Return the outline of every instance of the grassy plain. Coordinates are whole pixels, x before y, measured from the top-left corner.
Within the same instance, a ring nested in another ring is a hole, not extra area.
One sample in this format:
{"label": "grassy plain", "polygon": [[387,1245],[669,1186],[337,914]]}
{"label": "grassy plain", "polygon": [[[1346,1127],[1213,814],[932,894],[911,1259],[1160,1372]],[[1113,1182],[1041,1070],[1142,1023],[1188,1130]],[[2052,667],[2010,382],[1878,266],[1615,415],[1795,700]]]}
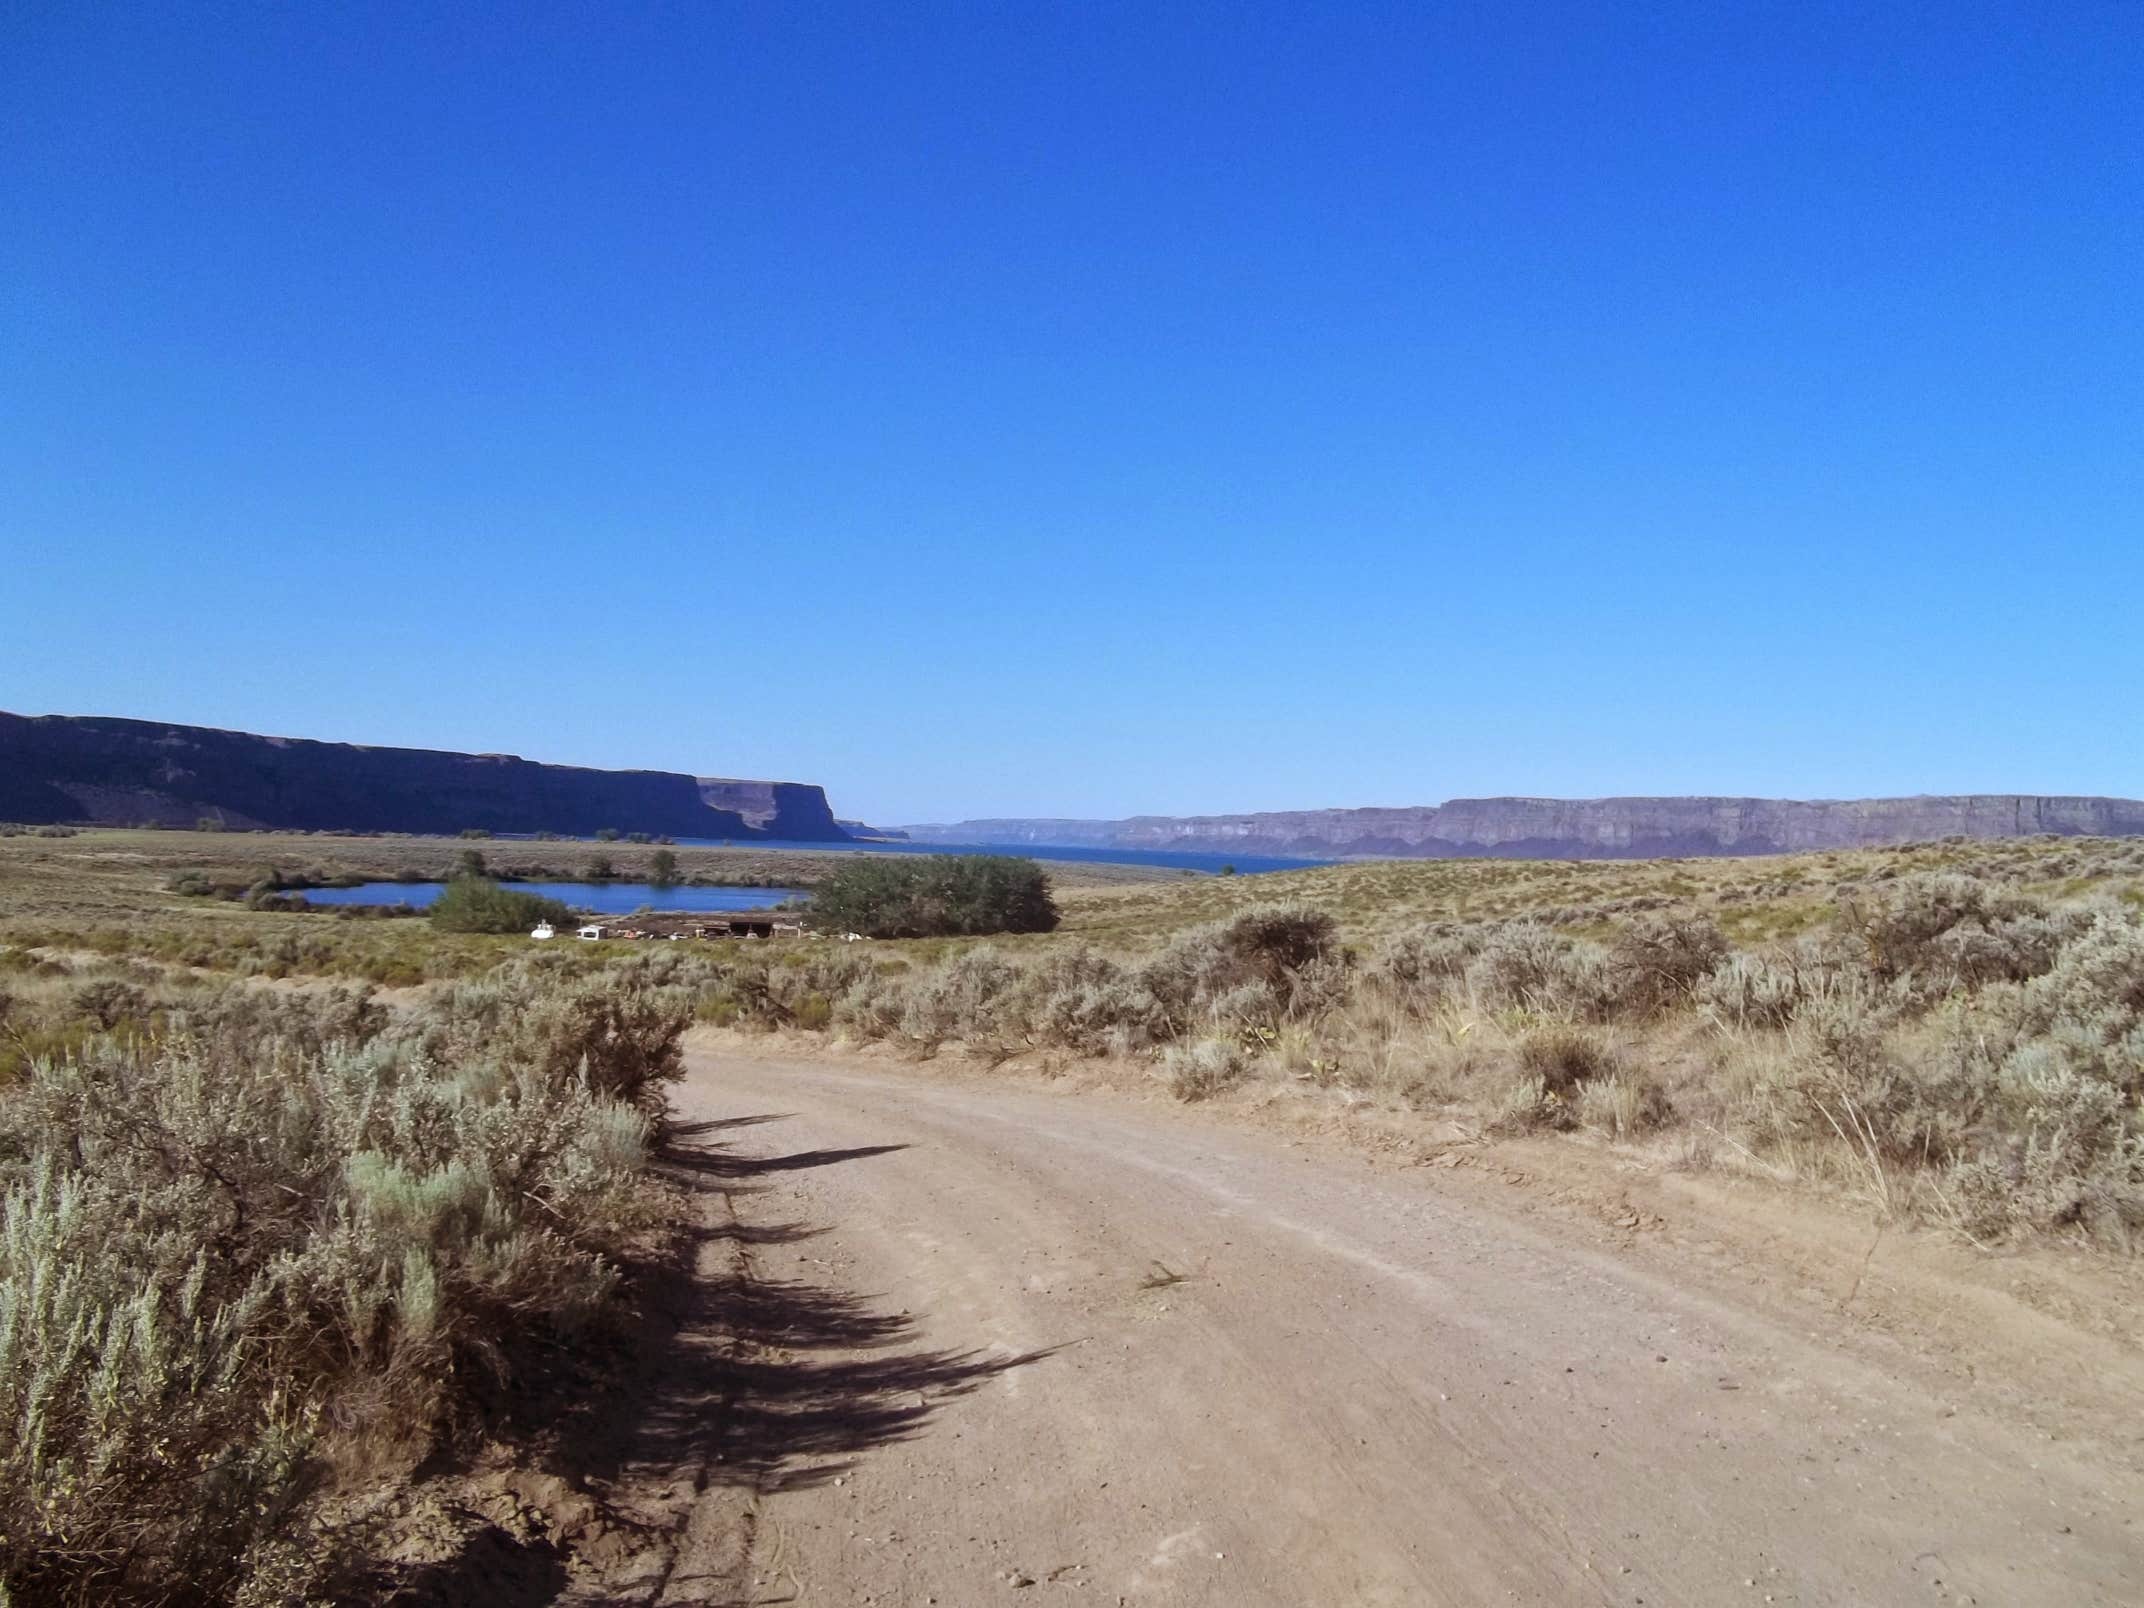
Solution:
{"label": "grassy plain", "polygon": [[1275,900],[1307,903],[1333,915],[1345,943],[1364,947],[1420,924],[1528,919],[1546,922],[1578,936],[1605,937],[1632,914],[1649,910],[1706,912],[1738,946],[1759,944],[1822,928],[1835,919],[1841,891],[1918,873],[1957,873],[2001,882],[2024,893],[2068,899],[2099,891],[2136,900],[2144,896],[2144,844],[2044,837],[1989,842],[1965,840],[1775,856],[1591,861],[1467,859],[1364,861],[1247,878],[1203,878],[1157,886],[1080,888],[1062,893],[1066,932],[1103,944],[1138,945]]}
{"label": "grassy plain", "polygon": [[[703,1023],[885,1043],[917,1056],[1101,1058],[1146,1067],[1181,1099],[1301,1097],[1422,1115],[1482,1132],[1547,1131],[1623,1146],[1671,1166],[1748,1171],[1866,1200],[1887,1214],[1944,1222],[1979,1241],[2043,1231],[2126,1247],[2144,1223],[2144,841],[2041,838],[1937,843],[1759,858],[1581,862],[1471,860],[1356,863],[1245,878],[1051,864],[1063,920],[1055,933],[991,939],[666,945]],[[499,870],[552,875],[599,848],[630,873],[654,846],[95,832],[71,838],[0,838],[0,944],[273,978],[315,977],[404,986],[480,977],[530,951],[526,939],[438,933],[423,919],[264,910],[170,892],[174,874],[442,875],[473,845]],[[685,876],[809,882],[828,855],[681,848]],[[557,944],[546,965],[561,979],[606,971],[649,945]]]}

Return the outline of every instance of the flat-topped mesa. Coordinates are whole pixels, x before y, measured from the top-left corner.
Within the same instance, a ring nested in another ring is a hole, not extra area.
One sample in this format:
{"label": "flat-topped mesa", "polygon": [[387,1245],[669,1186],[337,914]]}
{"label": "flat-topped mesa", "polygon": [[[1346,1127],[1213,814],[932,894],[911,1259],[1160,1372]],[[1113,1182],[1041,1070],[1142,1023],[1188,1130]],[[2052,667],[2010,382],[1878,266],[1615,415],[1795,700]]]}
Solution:
{"label": "flat-topped mesa", "polygon": [[700,798],[708,807],[738,815],[748,827],[773,839],[804,841],[840,840],[851,835],[836,822],[822,787],[806,784],[702,777],[695,780]]}
{"label": "flat-topped mesa", "polygon": [[1643,797],[1578,800],[1527,798],[1460,799],[1436,806],[1269,812],[1193,817],[1134,817],[1121,820],[993,819],[906,828],[915,841],[1165,850],[1333,858],[1353,856],[1563,858],[1628,858],[1764,854],[1880,845],[1960,836],[1990,838],[2039,835],[2124,836],[2144,834],[2144,801],[2101,797],[1977,794],[1855,800],[1792,800],[1713,797]]}
{"label": "flat-topped mesa", "polygon": [[0,715],[0,819],[31,824],[194,825],[205,818],[230,828],[442,833],[469,831],[587,835],[606,830],[699,838],[844,840],[819,788],[792,783],[721,782],[717,789],[760,790],[771,831],[690,775],[657,771],[615,771],[533,762],[515,756],[354,745],[106,717]]}

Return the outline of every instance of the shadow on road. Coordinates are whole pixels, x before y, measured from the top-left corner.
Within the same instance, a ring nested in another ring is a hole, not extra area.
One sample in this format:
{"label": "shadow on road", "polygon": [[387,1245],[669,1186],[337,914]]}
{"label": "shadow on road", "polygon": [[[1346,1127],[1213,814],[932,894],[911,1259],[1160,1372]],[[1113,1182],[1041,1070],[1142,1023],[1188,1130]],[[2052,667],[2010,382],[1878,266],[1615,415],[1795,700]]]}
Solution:
{"label": "shadow on road", "polygon": [[707,1158],[697,1164],[702,1170],[722,1178],[750,1178],[771,1173],[807,1170],[909,1149],[904,1143],[844,1149],[810,1150],[782,1156],[752,1157],[717,1156]]}
{"label": "shadow on road", "polygon": [[[916,1317],[888,1310],[873,1296],[801,1279],[767,1279],[753,1265],[754,1248],[806,1239],[825,1231],[823,1224],[739,1222],[729,1206],[742,1181],[863,1160],[908,1148],[895,1144],[762,1155],[739,1154],[720,1141],[733,1129],[777,1119],[758,1117],[678,1126],[663,1157],[665,1168],[699,1202],[686,1306],[655,1376],[665,1381],[647,1405],[627,1454],[635,1462],[704,1464],[704,1484],[741,1486],[762,1493],[806,1487],[838,1476],[871,1447],[922,1434],[939,1407],[1003,1373],[1049,1355],[924,1347]],[[615,1477],[597,1461],[580,1469],[589,1478]]]}
{"label": "shadow on road", "polygon": [[[736,1131],[783,1120],[768,1114],[675,1125],[660,1159],[662,1172],[684,1196],[684,1223],[665,1256],[633,1271],[628,1325],[605,1332],[512,1346],[514,1377],[486,1407],[492,1433],[520,1468],[561,1477],[574,1492],[597,1493],[619,1522],[651,1540],[682,1525],[697,1494],[727,1487],[757,1495],[807,1488],[841,1475],[873,1447],[922,1436],[942,1406],[1056,1349],[1022,1352],[927,1347],[915,1316],[886,1309],[882,1298],[804,1279],[764,1277],[754,1266],[756,1251],[821,1235],[827,1225],[792,1221],[742,1222],[734,1202],[768,1192],[781,1174],[860,1161],[907,1147],[883,1145],[754,1156],[727,1148]],[[637,1586],[614,1596],[590,1579],[569,1587],[565,1552],[537,1536],[517,1540],[491,1524],[471,1524],[455,1557],[370,1572],[363,1600],[411,1608],[642,1604],[648,1593]],[[474,1472],[471,1447],[441,1455],[425,1470],[449,1496]]]}
{"label": "shadow on road", "polygon": [[741,1155],[707,1142],[713,1135],[739,1127],[782,1120],[780,1116],[770,1115],[684,1124],[673,1131],[663,1164],[675,1174],[695,1174],[726,1180],[744,1180],[769,1174],[813,1169],[905,1150],[907,1145],[895,1144],[801,1151],[786,1155]]}
{"label": "shadow on road", "polygon": [[486,1524],[472,1531],[457,1554],[442,1560],[392,1572],[387,1582],[368,1583],[366,1599],[388,1608],[475,1608],[542,1608],[555,1602],[566,1587],[568,1575],[561,1549],[542,1540],[521,1541],[496,1525]]}
{"label": "shadow on road", "polygon": [[1021,1353],[915,1347],[916,1326],[909,1316],[878,1311],[864,1298],[793,1282],[751,1283],[730,1290],[728,1323],[741,1351],[728,1360],[729,1410],[723,1433],[723,1462],[711,1481],[748,1485],[760,1494],[819,1485],[853,1466],[857,1456],[875,1446],[918,1437],[941,1406],[1002,1374],[1051,1356],[1055,1347]]}

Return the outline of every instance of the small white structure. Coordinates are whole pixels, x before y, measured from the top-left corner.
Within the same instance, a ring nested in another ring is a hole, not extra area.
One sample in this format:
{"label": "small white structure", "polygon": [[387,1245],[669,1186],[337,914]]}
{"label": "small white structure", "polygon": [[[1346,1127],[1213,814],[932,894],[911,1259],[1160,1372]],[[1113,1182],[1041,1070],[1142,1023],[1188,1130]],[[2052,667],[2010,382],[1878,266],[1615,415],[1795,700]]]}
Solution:
{"label": "small white structure", "polygon": [[538,925],[531,931],[530,936],[534,941],[547,941],[555,937],[555,928],[547,921],[540,921]]}
{"label": "small white structure", "polygon": [[593,941],[602,939],[604,935],[604,929],[599,925],[591,924],[580,927],[577,932],[577,937],[582,940]]}

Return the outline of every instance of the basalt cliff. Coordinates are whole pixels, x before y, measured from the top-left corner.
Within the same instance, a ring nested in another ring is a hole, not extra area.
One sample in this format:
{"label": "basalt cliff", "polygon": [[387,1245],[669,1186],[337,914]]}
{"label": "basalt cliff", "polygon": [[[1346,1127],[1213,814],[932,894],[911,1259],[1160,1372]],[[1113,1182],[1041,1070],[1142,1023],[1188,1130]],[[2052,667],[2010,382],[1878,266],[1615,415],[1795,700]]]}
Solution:
{"label": "basalt cliff", "polygon": [[2045,834],[2107,836],[2144,835],[2144,801],[2100,797],[1976,794],[1852,800],[1793,800],[1715,797],[1636,797],[1575,800],[1531,798],[1460,799],[1436,806],[1315,810],[1190,817],[1135,817],[1121,820],[987,819],[905,828],[916,842],[1167,850],[1313,858],[1402,857],[1621,858],[1766,854],[1931,840],[1956,835],[1991,838]]}
{"label": "basalt cliff", "polygon": [[587,835],[605,830],[703,838],[845,841],[820,787],[805,784],[711,778],[656,771],[614,771],[540,763],[512,756],[370,746],[277,737],[128,719],[0,714],[0,822],[192,826],[206,819],[228,828],[447,833],[469,830]]}

